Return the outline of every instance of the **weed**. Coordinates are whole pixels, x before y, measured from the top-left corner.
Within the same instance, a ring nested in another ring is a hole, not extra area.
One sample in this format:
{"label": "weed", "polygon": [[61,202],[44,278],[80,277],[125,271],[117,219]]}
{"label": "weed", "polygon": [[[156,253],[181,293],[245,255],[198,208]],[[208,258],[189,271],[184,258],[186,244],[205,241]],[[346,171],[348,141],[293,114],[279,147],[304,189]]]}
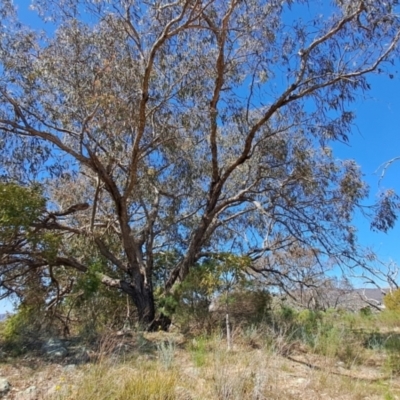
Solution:
{"label": "weed", "polygon": [[252,324],[250,325],[245,327],[242,333],[243,340],[245,345],[247,345],[254,349],[263,347],[265,343],[265,333],[262,328],[258,325]]}
{"label": "weed", "polygon": [[165,369],[169,369],[172,365],[174,360],[176,348],[175,342],[171,340],[167,340],[169,341],[164,341],[158,344],[157,343],[157,348],[158,356],[161,362]]}
{"label": "weed", "polygon": [[248,398],[248,395],[254,391],[254,375],[247,369],[240,371],[232,369],[229,364],[229,360],[219,359],[218,360],[214,367],[215,374],[214,375],[214,387],[216,398],[219,400],[240,400]]}
{"label": "weed", "polygon": [[192,359],[196,367],[201,367],[205,365],[206,363],[208,350],[207,347],[207,338],[203,336],[198,337],[200,338],[194,339],[193,339],[189,347],[191,354]]}

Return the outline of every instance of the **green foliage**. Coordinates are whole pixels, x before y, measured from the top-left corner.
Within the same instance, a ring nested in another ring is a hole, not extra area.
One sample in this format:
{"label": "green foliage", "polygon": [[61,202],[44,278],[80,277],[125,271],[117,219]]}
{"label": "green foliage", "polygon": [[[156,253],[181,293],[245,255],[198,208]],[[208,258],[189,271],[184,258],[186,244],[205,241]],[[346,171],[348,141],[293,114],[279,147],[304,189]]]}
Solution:
{"label": "green foliage", "polygon": [[376,213],[371,225],[374,230],[380,230],[386,232],[394,227],[394,225],[398,217],[398,213],[400,209],[400,198],[393,190],[389,189],[381,194],[378,202],[375,207],[376,207]]}
{"label": "green foliage", "polygon": [[362,308],[361,308],[359,312],[362,317],[368,318],[372,316],[372,312],[371,307],[367,306]]}
{"label": "green foliage", "polygon": [[394,311],[396,312],[400,311],[400,289],[397,289],[385,295],[384,299],[383,299],[385,307],[390,311]]}
{"label": "green foliage", "polygon": [[192,340],[189,345],[189,350],[191,354],[192,358],[193,361],[196,366],[197,367],[201,367],[205,365],[206,363],[208,352],[209,351],[208,347],[208,343],[209,339],[205,336],[203,335],[198,337],[197,337]]}
{"label": "green foliage", "polygon": [[42,214],[45,208],[46,201],[43,195],[42,190],[38,185],[30,187],[26,187],[11,183],[0,183],[0,244],[5,248],[11,244],[21,246],[21,241],[30,245],[30,252],[39,251],[44,258],[53,259],[57,253],[61,240],[59,236],[50,232],[41,232],[34,228],[34,224]]}
{"label": "green foliage", "polygon": [[155,253],[154,256],[153,279],[155,289],[161,292],[168,278],[168,275],[174,267],[182,255],[176,250],[167,251],[160,253]]}
{"label": "green foliage", "polygon": [[184,331],[190,329],[209,331],[212,325],[208,309],[210,304],[214,286],[211,284],[215,278],[210,264],[204,264],[192,269],[187,278],[176,287],[173,293],[159,298],[158,305],[163,313],[174,318],[174,322],[181,326]]}
{"label": "green foliage", "polygon": [[77,281],[74,287],[74,292],[80,292],[79,302],[84,302],[96,295],[101,285],[101,281],[98,275],[99,272],[104,272],[105,268],[105,263],[100,260],[94,260],[88,263],[88,271],[84,274],[78,274]]}
{"label": "green foliage", "polygon": [[379,319],[381,323],[391,327],[392,329],[395,328],[400,328],[400,322],[399,313],[396,311],[385,310],[379,314]]}
{"label": "green foliage", "polygon": [[386,394],[385,392],[384,399],[385,400],[396,400],[396,397],[389,392],[387,392]]}
{"label": "green foliage", "polygon": [[30,230],[32,224],[42,214],[45,204],[45,200],[39,186],[34,186],[30,188],[25,187],[12,183],[0,183],[0,239],[2,242],[13,239],[21,232]]}
{"label": "green foliage", "polygon": [[62,240],[61,236],[56,234],[52,232],[45,232],[40,236],[42,249],[41,253],[50,263],[54,261],[59,252],[60,247]]}
{"label": "green foliage", "polygon": [[364,350],[362,346],[362,338],[356,336],[348,329],[324,323],[319,325],[318,329],[315,335],[313,350],[317,353],[332,358],[336,358],[345,363],[346,367],[350,367],[354,364],[359,364],[362,359]]}
{"label": "green foliage", "polygon": [[[255,318],[262,318],[270,302],[270,295],[260,291],[252,291],[251,284],[245,274],[250,262],[250,258],[235,255],[230,253],[219,253],[212,258],[208,258],[191,269],[189,274],[184,281],[175,286],[172,294],[158,296],[157,304],[164,314],[174,317],[174,321],[184,329],[196,329],[210,331],[215,325],[215,317],[208,311],[213,297],[218,297],[218,302],[226,306],[234,313],[238,315],[250,315]],[[164,256],[163,261],[167,263],[169,259],[174,258],[174,253]]]}
{"label": "green foliage", "polygon": [[289,306],[285,305],[282,305],[280,311],[280,316],[284,322],[290,322],[290,323],[294,321],[296,312],[294,309]]}
{"label": "green foliage", "polygon": [[107,264],[104,260],[96,258],[88,261],[88,269],[87,273],[77,275],[76,281],[71,298],[67,299],[65,306],[65,310],[69,309],[75,320],[73,330],[86,340],[91,341],[95,339],[107,328],[113,327],[120,330],[126,324],[133,326],[133,319],[131,314],[128,321],[127,308],[127,300],[126,295],[121,292],[109,289],[102,284],[98,274],[108,272]]}
{"label": "green foliage", "polygon": [[39,338],[41,332],[43,327],[43,310],[38,309],[38,307],[24,305],[20,305],[16,313],[13,315],[7,318],[2,327],[0,335],[4,348],[10,351],[11,355],[16,356],[22,354],[32,347]]}
{"label": "green foliage", "polygon": [[385,364],[386,369],[390,371],[391,373],[396,375],[400,374],[400,335],[394,334],[389,336],[385,342],[384,347],[386,351],[387,356]]}
{"label": "green foliage", "polygon": [[316,311],[306,309],[299,312],[295,317],[292,315],[290,320],[295,320],[301,335],[302,339],[309,345],[314,346],[315,344],[315,337],[322,322],[322,312]]}
{"label": "green foliage", "polygon": [[[15,285],[22,301],[29,297],[31,301],[35,298],[43,299],[45,288],[51,281],[47,278],[43,278],[40,267],[47,263],[51,264],[58,255],[62,239],[58,233],[39,229],[38,223],[45,210],[46,201],[41,188],[37,185],[26,187],[11,183],[0,183],[0,252],[4,255],[0,261],[0,266],[4,281],[6,281],[8,290]],[[26,304],[33,305],[32,301]]]}
{"label": "green foliage", "polygon": [[320,311],[306,310],[298,311],[287,306],[282,306],[281,309],[277,310],[272,317],[275,331],[280,335],[284,335],[287,342],[300,342],[306,345],[310,351],[330,358],[335,358],[341,361],[348,367],[361,362],[365,354],[365,338],[361,335],[352,329],[352,319],[348,318],[350,314],[335,310]]}

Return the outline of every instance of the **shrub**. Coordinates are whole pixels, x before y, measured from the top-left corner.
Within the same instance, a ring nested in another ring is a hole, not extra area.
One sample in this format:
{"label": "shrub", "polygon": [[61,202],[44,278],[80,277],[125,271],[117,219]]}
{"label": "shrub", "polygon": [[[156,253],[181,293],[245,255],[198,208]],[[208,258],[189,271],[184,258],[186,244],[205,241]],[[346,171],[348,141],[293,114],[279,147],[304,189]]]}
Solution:
{"label": "shrub", "polygon": [[372,312],[371,307],[367,306],[362,308],[361,308],[359,312],[362,317],[367,317],[367,318],[372,316]]}
{"label": "shrub", "polygon": [[384,345],[387,355],[385,366],[392,374],[400,374],[400,335],[396,334],[391,334],[387,339]]}
{"label": "shrub", "polygon": [[190,343],[187,349],[191,352],[192,359],[196,367],[201,367],[205,365],[206,363],[208,353],[210,349],[208,348],[209,344],[208,341],[210,340],[205,336],[201,336],[197,338],[194,338]]}
{"label": "shrub", "polygon": [[385,295],[384,300],[384,304],[387,309],[391,311],[400,311],[400,288],[396,290],[391,292]]}
{"label": "shrub", "polygon": [[44,328],[43,323],[43,319],[39,310],[33,307],[22,305],[19,308],[17,313],[7,318],[2,325],[1,337],[3,342],[4,348],[11,352],[12,356],[16,356],[22,354],[34,345],[39,339],[39,337]]}

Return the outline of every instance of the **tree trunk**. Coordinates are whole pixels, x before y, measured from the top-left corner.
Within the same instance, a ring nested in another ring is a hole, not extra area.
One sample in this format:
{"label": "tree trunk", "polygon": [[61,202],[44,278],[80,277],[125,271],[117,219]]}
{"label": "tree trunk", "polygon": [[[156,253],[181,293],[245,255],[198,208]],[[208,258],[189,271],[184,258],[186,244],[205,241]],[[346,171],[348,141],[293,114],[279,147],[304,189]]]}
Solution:
{"label": "tree trunk", "polygon": [[144,284],[136,285],[136,287],[122,280],[120,285],[122,290],[129,295],[136,307],[138,314],[139,323],[140,327],[147,331],[168,330],[171,323],[171,319],[161,313],[157,318],[156,315],[154,297],[152,288]]}
{"label": "tree trunk", "polygon": [[132,297],[133,300],[138,312],[139,322],[140,325],[147,329],[153,322],[155,318],[155,307],[153,294],[151,290],[145,289],[140,293],[134,293]]}
{"label": "tree trunk", "polygon": [[126,282],[121,281],[121,289],[130,296],[138,312],[139,323],[144,329],[148,329],[154,323],[155,317],[155,309],[154,298],[152,288],[145,285],[140,282],[140,284],[135,286]]}

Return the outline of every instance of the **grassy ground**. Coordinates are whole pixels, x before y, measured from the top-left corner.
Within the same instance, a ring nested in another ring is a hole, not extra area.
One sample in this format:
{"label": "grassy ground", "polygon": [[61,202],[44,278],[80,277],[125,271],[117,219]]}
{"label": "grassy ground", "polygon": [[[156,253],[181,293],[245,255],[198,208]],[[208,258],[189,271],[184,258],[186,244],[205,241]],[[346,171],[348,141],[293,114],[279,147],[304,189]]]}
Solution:
{"label": "grassy ground", "polygon": [[21,399],[21,392],[35,385],[35,398],[73,400],[115,400],[132,399],[143,400],[236,399],[240,400],[279,399],[400,399],[400,318],[398,314],[383,313],[379,315],[362,316],[353,314],[294,312],[285,312],[263,324],[237,327],[233,331],[233,349],[228,351],[223,333],[182,335],[178,333],[134,333],[125,337],[118,337],[111,333],[105,334],[91,354],[91,362],[73,367],[40,359],[32,354],[11,358],[5,358],[0,365],[0,376],[6,376],[14,388],[4,399]]}

